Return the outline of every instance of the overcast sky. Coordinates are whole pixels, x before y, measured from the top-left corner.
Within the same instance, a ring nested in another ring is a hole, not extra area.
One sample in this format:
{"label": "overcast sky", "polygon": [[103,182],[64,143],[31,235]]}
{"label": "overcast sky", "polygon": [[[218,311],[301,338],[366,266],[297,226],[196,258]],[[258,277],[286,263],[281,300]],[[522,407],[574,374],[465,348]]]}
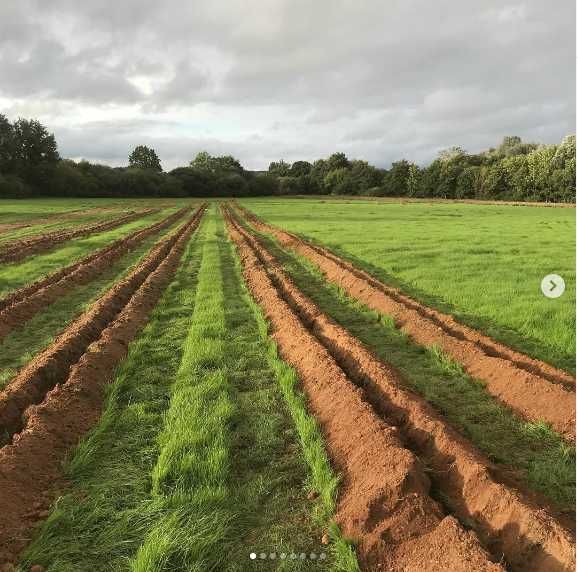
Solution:
{"label": "overcast sky", "polygon": [[11,118],[39,118],[56,136],[62,156],[119,165],[126,164],[129,152],[137,143],[154,146],[166,170],[187,163],[200,150],[237,156],[247,168],[266,168],[271,160],[312,160],[339,151],[383,167],[402,157],[423,163],[432,159],[440,149],[457,144],[472,152],[497,144],[504,135],[516,134],[530,140],[552,143],[575,131],[575,1],[433,0],[138,0],[0,0],[0,112]]}

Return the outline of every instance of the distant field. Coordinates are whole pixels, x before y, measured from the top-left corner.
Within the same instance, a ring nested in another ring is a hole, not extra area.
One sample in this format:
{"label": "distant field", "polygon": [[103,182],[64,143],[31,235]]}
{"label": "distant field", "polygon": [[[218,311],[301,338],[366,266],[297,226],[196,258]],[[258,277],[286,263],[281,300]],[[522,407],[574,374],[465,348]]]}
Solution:
{"label": "distant field", "polygon": [[[421,301],[450,313],[496,338],[538,358],[574,372],[575,336],[575,209],[442,203],[399,203],[353,200],[317,199],[304,200],[286,199],[245,200],[241,202],[266,221],[325,245],[387,283],[399,287]],[[566,280],[566,293],[557,300],[546,299],[541,293],[540,283],[545,274],[558,273]]]}

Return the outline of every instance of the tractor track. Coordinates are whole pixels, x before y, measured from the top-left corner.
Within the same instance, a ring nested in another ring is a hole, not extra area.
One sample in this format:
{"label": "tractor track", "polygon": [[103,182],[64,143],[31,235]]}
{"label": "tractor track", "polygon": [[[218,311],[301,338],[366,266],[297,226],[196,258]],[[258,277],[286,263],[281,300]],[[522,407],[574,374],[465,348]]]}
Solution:
{"label": "tractor track", "polygon": [[572,443],[576,440],[576,430],[575,379],[569,374],[550,365],[520,353],[473,329],[459,323],[452,317],[423,305],[397,290],[382,283],[326,249],[306,241],[297,236],[262,221],[247,209],[234,205],[256,230],[273,234],[280,244],[306,258],[318,266],[328,281],[341,287],[351,296],[375,311],[392,316],[397,326],[418,344],[426,347],[437,345],[448,355],[462,366],[469,375],[484,382],[487,391],[522,417],[535,422],[545,421]]}
{"label": "tractor track", "polygon": [[[47,509],[66,484],[62,476],[62,464],[67,454],[78,442],[82,435],[98,422],[104,396],[104,387],[110,380],[118,364],[125,356],[130,342],[145,324],[152,310],[176,271],[189,238],[198,225],[204,212],[204,206],[171,236],[162,240],[131,275],[115,286],[55,341],[53,345],[21,372],[18,383],[12,384],[11,401],[16,405],[8,422],[3,421],[2,426],[11,428],[12,442],[0,448],[0,565],[13,563],[28,542],[37,522],[48,515]],[[13,413],[20,410],[20,421],[15,420]],[[5,407],[3,420],[8,411]]]}
{"label": "tractor track", "polygon": [[0,300],[0,341],[14,329],[22,326],[36,314],[78,285],[89,283],[104,271],[111,267],[114,262],[133,249],[149,237],[168,227],[181,218],[189,209],[183,208],[160,221],[143,229],[138,230],[89,255],[74,263],[29,285],[17,290]]}
{"label": "tractor track", "polygon": [[[432,563],[460,548],[452,545],[457,539],[438,540],[432,532],[451,520],[455,531],[466,532],[452,516],[444,516],[428,495],[428,480],[419,462],[426,464],[435,487],[448,499],[448,505],[461,522],[472,523],[479,537],[497,560],[504,558],[509,569],[516,571],[567,572],[575,569],[575,548],[573,536],[553,515],[551,511],[520,491],[499,481],[497,469],[424,400],[403,387],[396,372],[373,355],[353,336],[326,316],[298,290],[263,244],[226,213],[230,233],[239,251],[249,289],[266,313],[283,357],[298,370],[311,407],[325,434],[330,454],[345,477],[336,517],[345,534],[360,539],[360,557],[368,570],[397,570],[420,569],[417,563],[403,559],[423,555],[422,569],[431,570]],[[492,565],[472,562],[467,570],[483,570]],[[446,569],[460,570],[459,564],[445,562]],[[408,519],[398,528],[400,509]],[[380,431],[387,433],[388,439],[375,440]],[[399,488],[391,488],[392,478]],[[346,394],[351,401],[345,406]],[[438,554],[440,545],[445,552]]]}
{"label": "tractor track", "polygon": [[12,241],[5,243],[0,246],[0,263],[10,263],[17,262],[31,255],[50,250],[60,243],[76,238],[88,236],[95,233],[104,232],[118,227],[148,215],[158,212],[158,209],[147,209],[147,210],[136,212],[132,212],[112,220],[70,229],[43,234],[24,239]]}

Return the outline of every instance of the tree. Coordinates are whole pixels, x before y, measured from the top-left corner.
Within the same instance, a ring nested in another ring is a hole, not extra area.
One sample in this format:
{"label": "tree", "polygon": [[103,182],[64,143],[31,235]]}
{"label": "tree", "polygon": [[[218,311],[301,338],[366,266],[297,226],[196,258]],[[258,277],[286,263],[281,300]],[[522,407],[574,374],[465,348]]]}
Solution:
{"label": "tree", "polygon": [[421,183],[421,173],[419,168],[415,163],[410,163],[408,172],[407,185],[407,195],[411,197],[415,197],[419,196]]}
{"label": "tree", "polygon": [[9,173],[11,170],[14,151],[14,135],[12,125],[4,115],[0,114],[0,173]]}
{"label": "tree", "polygon": [[327,160],[328,171],[332,171],[337,169],[348,168],[349,166],[349,161],[344,153],[338,152],[331,155]]}
{"label": "tree", "polygon": [[311,163],[304,161],[297,161],[292,164],[290,174],[295,177],[304,177],[310,174],[312,167]]}
{"label": "tree", "polygon": [[138,145],[129,156],[129,166],[135,168],[151,170],[162,172],[160,161],[154,149],[148,147],[144,145]]}
{"label": "tree", "polygon": [[191,167],[196,168],[202,171],[212,173],[232,173],[241,175],[245,172],[239,161],[230,155],[217,157],[213,157],[207,151],[200,151],[197,155],[190,163]]}
{"label": "tree", "polygon": [[290,165],[283,160],[276,162],[271,162],[269,166],[268,171],[270,174],[275,175],[281,177],[285,177],[290,175],[290,171],[291,169]]}

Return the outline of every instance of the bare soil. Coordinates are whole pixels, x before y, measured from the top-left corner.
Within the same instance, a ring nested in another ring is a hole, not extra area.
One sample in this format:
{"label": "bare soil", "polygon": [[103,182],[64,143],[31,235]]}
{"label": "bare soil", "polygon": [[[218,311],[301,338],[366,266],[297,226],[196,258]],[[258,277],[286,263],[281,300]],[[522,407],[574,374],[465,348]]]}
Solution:
{"label": "bare soil", "polygon": [[102,222],[44,234],[23,239],[6,242],[0,246],[0,263],[10,263],[19,261],[31,255],[51,249],[60,243],[75,238],[84,237],[99,232],[104,232],[128,223],[157,211],[159,209],[147,209],[147,210],[136,212],[131,212],[127,214],[109,221]]}
{"label": "bare soil", "polygon": [[228,225],[230,234],[237,247],[243,268],[243,274],[250,291],[265,313],[273,329],[272,335],[279,347],[282,357],[297,370],[308,398],[308,406],[317,419],[323,431],[332,461],[342,476],[341,492],[338,501],[336,520],[345,535],[358,541],[358,556],[364,570],[413,571],[472,571],[498,571],[504,569],[493,561],[472,531],[466,531],[454,517],[445,515],[441,507],[429,496],[430,481],[420,460],[404,446],[398,430],[385,419],[378,417],[360,389],[353,384],[328,351],[303,323],[281,294],[241,229],[229,218]]}
{"label": "bare soil", "polygon": [[184,215],[190,209],[184,208],[170,215],[161,221],[144,229],[138,230],[118,240],[107,246],[92,253],[80,260],[28,286],[19,289],[0,300],[0,341],[14,329],[22,326],[36,314],[78,285],[88,283],[114,264],[118,259],[144,241],[148,237],[156,234],[171,225]]}
{"label": "bare soil", "polygon": [[457,322],[453,317],[423,305],[398,290],[388,286],[322,247],[310,243],[297,236],[266,223],[245,209],[237,207],[256,229],[273,234],[282,245],[303,256],[317,265],[327,280],[343,288],[349,295],[374,310],[392,317],[398,327],[417,343],[423,346],[437,345],[454,360],[462,365],[468,374],[484,382],[488,392],[526,419],[537,422],[546,421],[558,432],[573,443],[576,438],[576,413],[575,378],[568,373],[516,351],[471,328]]}
{"label": "bare soil", "polygon": [[[573,536],[555,517],[549,507],[538,504],[521,491],[501,482],[498,470],[423,399],[404,388],[397,372],[377,358],[346,330],[333,322],[296,288],[275,259],[256,238],[237,225],[234,220],[229,220],[232,235],[239,248],[249,286],[258,302],[265,308],[284,356],[299,372],[315,413],[322,425],[331,451],[337,439],[327,430],[327,422],[315,404],[315,375],[312,388],[303,377],[307,372],[303,365],[304,360],[313,360],[312,368],[320,360],[305,343],[298,341],[288,323],[297,319],[326,351],[343,374],[357,386],[358,394],[376,417],[386,422],[395,433],[399,443],[410,449],[430,470],[429,474],[436,487],[448,500],[454,515],[462,522],[472,523],[481,540],[497,559],[504,557],[511,570],[551,571],[574,570],[575,552]],[[292,311],[292,316],[275,322],[272,304],[264,299],[265,285],[252,285],[253,273],[276,290],[277,304]],[[385,495],[372,505],[374,514],[389,517],[393,508],[401,497]],[[352,515],[341,522],[345,532],[361,533],[350,527],[350,520],[363,521],[363,507],[356,517],[353,504]],[[358,427],[350,427],[357,451],[367,437],[360,435]],[[335,375],[327,382],[316,373],[318,385],[334,385],[333,391],[344,392],[335,385]],[[392,538],[386,527],[375,529],[384,543]],[[339,456],[334,454],[338,466],[348,474],[349,468]],[[338,510],[338,520],[347,514],[341,506]],[[343,496],[347,496],[347,483],[353,484],[348,476]],[[367,425],[356,414],[356,423]],[[353,498],[363,499],[363,495],[357,491]],[[326,396],[327,402],[334,403],[336,398]],[[299,350],[302,354],[300,358],[291,356]],[[374,469],[366,465],[368,473],[374,474]],[[406,523],[403,530],[412,530],[411,525]]]}
{"label": "bare soil", "polygon": [[117,365],[126,355],[128,345],[144,325],[163,291],[173,277],[190,236],[197,226],[204,211],[202,206],[193,218],[172,235],[162,240],[131,275],[115,286],[61,336],[53,345],[21,372],[16,383],[11,384],[2,399],[3,406],[2,425],[12,436],[12,442],[0,448],[0,565],[14,562],[28,542],[37,522],[46,516],[46,511],[65,484],[62,477],[62,464],[67,454],[78,442],[84,433],[97,423],[100,416],[105,386],[111,380]]}

